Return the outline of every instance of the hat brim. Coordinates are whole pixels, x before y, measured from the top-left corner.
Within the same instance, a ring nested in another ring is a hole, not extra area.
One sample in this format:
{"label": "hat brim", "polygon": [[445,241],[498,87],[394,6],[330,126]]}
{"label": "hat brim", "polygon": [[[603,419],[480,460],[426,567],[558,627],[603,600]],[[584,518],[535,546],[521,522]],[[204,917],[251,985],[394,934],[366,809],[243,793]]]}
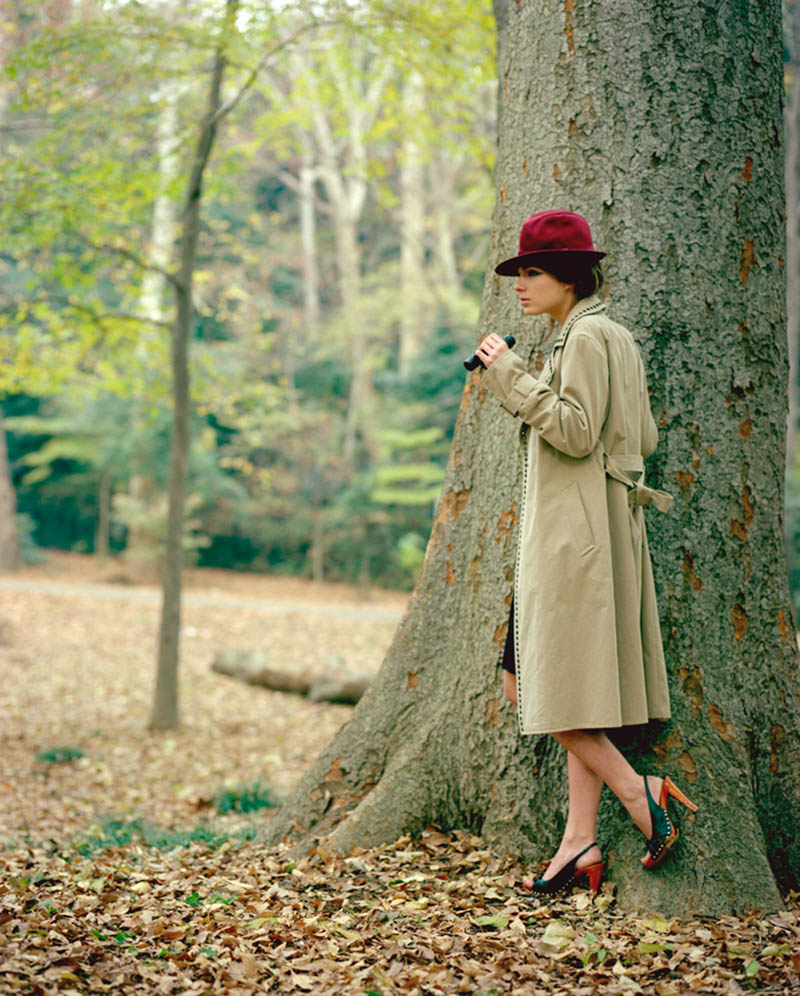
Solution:
{"label": "hat brim", "polygon": [[594,250],[566,250],[539,250],[526,253],[501,261],[495,268],[495,274],[506,276],[517,276],[520,268],[539,266],[546,270],[548,261],[562,261],[568,257],[577,261],[583,259],[594,263],[605,257],[607,253]]}

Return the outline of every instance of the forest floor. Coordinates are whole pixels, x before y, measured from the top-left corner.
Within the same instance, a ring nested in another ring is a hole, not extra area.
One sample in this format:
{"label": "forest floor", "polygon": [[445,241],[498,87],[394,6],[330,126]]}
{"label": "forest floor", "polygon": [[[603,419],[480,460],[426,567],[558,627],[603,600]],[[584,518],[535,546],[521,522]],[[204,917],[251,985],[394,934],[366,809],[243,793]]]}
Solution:
{"label": "forest floor", "polygon": [[454,993],[520,996],[605,993],[800,993],[800,895],[787,896],[784,912],[734,918],[663,918],[657,910],[632,913],[618,909],[609,882],[596,897],[579,891],[555,904],[537,903],[517,885],[526,868],[465,833],[437,830],[341,859],[318,848],[297,862],[254,839],[275,800],[285,795],[351,710],[252,687],[210,671],[211,660],[221,647],[260,649],[285,668],[320,670],[334,653],[355,670],[378,669],[406,603],[403,593],[363,593],[341,586],[210,571],[189,571],[182,633],[181,730],[170,734],[146,733],[153,681],[159,606],[156,588],[123,583],[116,565],[102,567],[90,558],[52,554],[45,565],[0,577],[0,993],[241,994],[259,993],[429,996]]}

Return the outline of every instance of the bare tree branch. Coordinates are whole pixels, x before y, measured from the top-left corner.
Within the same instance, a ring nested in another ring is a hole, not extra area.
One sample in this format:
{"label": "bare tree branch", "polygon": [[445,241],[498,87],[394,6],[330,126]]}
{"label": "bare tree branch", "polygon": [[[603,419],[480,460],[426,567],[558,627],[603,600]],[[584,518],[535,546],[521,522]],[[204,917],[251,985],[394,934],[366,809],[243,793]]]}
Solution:
{"label": "bare tree branch", "polygon": [[58,304],[88,316],[94,324],[104,329],[108,323],[113,320],[153,326],[169,330],[172,326],[170,322],[154,319],[142,314],[137,314],[116,310],[99,310],[87,304],[62,295],[46,294],[30,299],[8,301],[0,306],[0,313],[10,313],[39,303]]}
{"label": "bare tree branch", "polygon": [[211,124],[215,124],[233,110],[247,91],[253,86],[260,74],[272,58],[291,45],[305,34],[322,27],[328,27],[339,23],[338,18],[330,21],[320,21],[314,20],[300,27],[267,51],[251,70],[245,81],[234,95],[219,108]]}
{"label": "bare tree branch", "polygon": [[105,243],[97,243],[76,231],[72,231],[75,237],[98,252],[118,255],[128,260],[143,270],[159,273],[173,286],[179,286],[178,277],[173,273],[148,261],[133,251],[123,246]]}
{"label": "bare tree branch", "polygon": [[54,295],[48,295],[37,299],[39,301],[50,301],[61,304],[87,315],[97,324],[102,326],[110,320],[114,320],[144,324],[167,329],[171,328],[173,323],[151,318],[146,315],[141,315],[117,310],[111,311],[99,311],[90,305],[74,300],[66,296]]}

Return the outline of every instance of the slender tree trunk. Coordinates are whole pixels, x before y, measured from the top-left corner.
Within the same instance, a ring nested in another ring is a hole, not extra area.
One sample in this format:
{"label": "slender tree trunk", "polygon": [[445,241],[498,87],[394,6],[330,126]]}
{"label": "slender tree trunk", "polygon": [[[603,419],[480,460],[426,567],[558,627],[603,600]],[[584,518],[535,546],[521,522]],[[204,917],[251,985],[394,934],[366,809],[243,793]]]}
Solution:
{"label": "slender tree trunk", "polygon": [[435,230],[434,248],[437,266],[437,277],[448,290],[457,290],[461,285],[455,250],[455,238],[458,228],[454,214],[454,184],[446,155],[441,152],[434,154],[430,166],[431,178],[430,189],[435,192],[433,207]]}
{"label": "slender tree trunk", "polygon": [[315,209],[315,194],[314,187],[316,172],[310,148],[304,150],[299,175],[299,201],[301,236],[303,284],[303,310],[305,327],[304,331],[306,340],[315,341],[318,332],[320,319],[319,274],[317,262]]}
{"label": "slender tree trunk", "polygon": [[343,450],[345,460],[351,465],[355,462],[357,441],[359,431],[369,451],[374,449],[370,412],[372,385],[368,362],[368,340],[359,309],[361,289],[361,259],[358,238],[358,224],[362,213],[368,186],[366,136],[379,107],[386,79],[386,66],[377,66],[366,93],[358,93],[338,69],[334,60],[329,60],[327,66],[319,70],[327,73],[336,87],[348,120],[348,130],[343,161],[339,160],[340,151],[324,107],[317,100],[313,106],[313,130],[319,161],[319,173],[333,208],[340,304],[347,326],[347,340],[351,370],[351,378]]}
{"label": "slender tree trunk", "polygon": [[101,475],[98,490],[98,515],[95,533],[95,555],[102,561],[108,560],[109,553],[110,515],[111,505],[111,473],[105,470]]}
{"label": "slender tree trunk", "polygon": [[178,675],[181,598],[183,521],[189,448],[190,391],[188,353],[193,317],[192,279],[196,261],[203,179],[215,139],[221,103],[221,85],[226,64],[225,45],[233,26],[238,0],[226,0],[226,12],[212,71],[206,113],[198,141],[187,189],[181,223],[179,272],[175,281],[176,315],[172,336],[173,413],[169,485],[169,502],[156,684],[149,727],[154,730],[176,729],[179,724],[178,699]]}
{"label": "slender tree trunk", "polygon": [[[19,566],[19,541],[16,520],[16,496],[14,491],[8,457],[5,432],[3,425],[2,411],[0,411],[0,570],[11,570]],[[5,134],[3,128],[9,96],[9,84],[3,77],[2,72],[9,57],[18,28],[16,21],[12,16],[10,6],[3,4],[0,8],[0,157],[5,153]]]}
{"label": "slender tree trunk", "polygon": [[10,82],[6,79],[4,71],[19,35],[19,29],[18,18],[12,14],[11,3],[6,0],[0,0],[0,75],[0,118],[0,156],[5,155],[6,139],[4,127],[10,94]]}
{"label": "slender tree trunk", "polygon": [[340,297],[342,313],[346,317],[351,376],[343,451],[346,462],[352,465],[355,461],[358,430],[363,424],[363,411],[369,391],[368,372],[366,364],[367,342],[365,332],[358,312],[361,292],[360,253],[358,243],[357,218],[349,215],[345,210],[336,217],[335,226]]}
{"label": "slender tree trunk", "polygon": [[324,580],[324,557],[325,551],[324,547],[325,539],[324,531],[325,517],[325,513],[323,509],[315,509],[313,515],[312,565],[313,579],[314,583],[321,584]]}
{"label": "slender tree trunk", "polygon": [[399,372],[404,379],[410,376],[414,361],[424,347],[431,322],[425,322],[424,280],[425,198],[424,171],[420,148],[416,137],[417,127],[423,99],[422,80],[418,72],[412,70],[405,82],[403,98],[406,136],[403,145],[400,171],[401,203],[401,303],[399,357]]}
{"label": "slender tree trunk", "polygon": [[[625,749],[638,770],[671,775],[701,804],[669,862],[655,874],[640,865],[644,841],[614,797],[605,792],[598,827],[622,904],[672,913],[779,907],[780,890],[800,883],[800,710],[797,648],[789,598],[781,528],[787,376],[785,310],[780,3],[723,0],[714,7],[681,0],[666,5],[588,0],[580,4],[508,3],[504,64],[499,69],[502,102],[494,231],[478,335],[489,329],[514,331],[520,354],[533,364],[543,329],[522,320],[509,282],[495,277],[490,266],[516,248],[520,224],[531,211],[548,206],[575,208],[590,217],[597,243],[608,251],[613,315],[634,330],[646,359],[662,440],[647,474],[651,483],[676,493],[671,516],[648,513],[673,707],[672,721],[624,732]],[[536,859],[551,857],[565,824],[565,755],[550,737],[520,738],[513,709],[502,699],[499,667],[512,584],[521,477],[516,424],[485,389],[478,370],[467,379],[443,490],[415,596],[373,686],[267,827],[268,840],[293,835],[306,845],[323,835],[338,850],[390,840],[433,822],[476,829],[493,845]]]}
{"label": "slender tree trunk", "polygon": [[351,379],[343,449],[345,458],[350,463],[354,463],[357,435],[366,388],[366,338],[357,313],[361,291],[361,267],[358,240],[358,223],[366,193],[366,175],[361,173],[347,178],[341,174],[336,158],[336,145],[322,106],[316,106],[315,111],[315,135],[320,156],[320,174],[334,209],[334,232],[336,247],[336,260],[340,306],[347,323],[347,346],[351,369]]}
{"label": "slender tree trunk", "polygon": [[8,457],[5,432],[3,425],[2,411],[0,413],[0,570],[5,571],[13,570],[19,566],[20,556],[18,531],[16,521],[16,496],[14,491]]}
{"label": "slender tree trunk", "polygon": [[[160,89],[159,96],[162,104],[157,127],[157,148],[160,190],[154,204],[150,255],[150,262],[161,271],[166,270],[172,255],[175,236],[175,212],[169,189],[178,169],[178,89],[174,81],[167,81]],[[147,472],[148,456],[144,446],[142,399],[137,397],[134,402],[131,422],[135,448],[131,463],[133,470],[129,486],[129,494],[144,506],[155,498],[155,485],[151,475]],[[163,273],[153,269],[146,272],[143,278],[140,302],[142,314],[154,323],[162,323],[167,315],[164,300],[166,280]],[[145,327],[140,334],[137,346],[137,361],[141,371],[147,371],[150,361],[153,332]],[[128,531],[127,552],[135,564],[137,550],[150,541],[132,526]]]}

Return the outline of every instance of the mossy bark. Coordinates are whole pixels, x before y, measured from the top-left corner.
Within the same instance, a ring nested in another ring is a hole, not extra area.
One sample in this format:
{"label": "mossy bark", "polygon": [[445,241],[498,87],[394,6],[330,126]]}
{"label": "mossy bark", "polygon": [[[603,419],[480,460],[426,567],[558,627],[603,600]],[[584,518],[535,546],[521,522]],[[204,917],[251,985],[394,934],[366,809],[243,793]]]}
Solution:
{"label": "mossy bark", "polygon": [[[647,512],[670,678],[673,720],[622,732],[618,738],[638,770],[671,775],[702,806],[696,818],[682,818],[683,835],[672,858],[655,874],[641,869],[642,839],[610,792],[603,796],[599,829],[621,902],[630,906],[709,913],[780,906],[780,888],[796,887],[800,878],[800,712],[797,650],[781,539],[787,364],[784,310],[781,13],[777,0],[667,3],[525,0],[504,5],[496,211],[480,329],[515,333],[520,353],[536,363],[545,347],[545,328],[520,318],[510,283],[492,275],[495,260],[514,251],[520,223],[531,211],[552,207],[578,210],[590,219],[597,244],[609,252],[610,314],[633,330],[645,356],[662,441],[648,468],[649,483],[676,494],[671,516]],[[445,482],[421,577],[378,678],[266,830],[273,841],[287,835],[303,842],[324,835],[339,849],[385,841],[432,822],[475,829],[494,845],[540,860],[553,853],[565,820],[566,797],[564,755],[549,737],[520,738],[512,708],[501,699],[499,663],[512,585],[521,472],[516,424],[485,391],[478,371],[467,378]]]}

